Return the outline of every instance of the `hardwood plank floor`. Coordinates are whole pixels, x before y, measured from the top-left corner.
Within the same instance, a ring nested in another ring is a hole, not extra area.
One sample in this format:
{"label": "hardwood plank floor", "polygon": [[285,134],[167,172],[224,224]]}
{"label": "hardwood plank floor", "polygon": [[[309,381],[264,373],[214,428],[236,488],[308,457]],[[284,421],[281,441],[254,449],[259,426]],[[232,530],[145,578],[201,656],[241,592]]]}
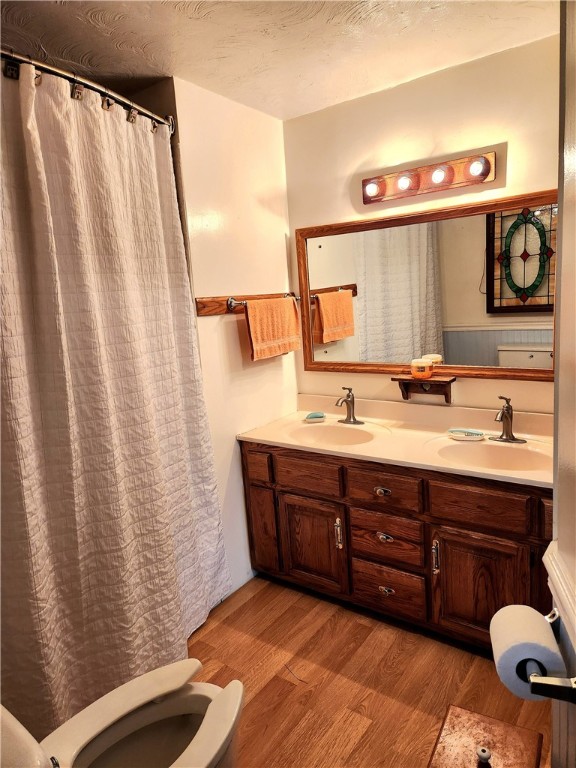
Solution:
{"label": "hardwood plank floor", "polygon": [[256,577],[211,612],[208,621],[189,638],[189,656],[199,658],[205,666],[199,679],[223,686],[236,677],[245,684],[245,703],[238,738],[237,768],[426,768],[448,705],[452,704],[545,734],[541,768],[550,767],[550,703],[525,702],[510,694],[498,679],[492,661],[463,648],[334,602]]}

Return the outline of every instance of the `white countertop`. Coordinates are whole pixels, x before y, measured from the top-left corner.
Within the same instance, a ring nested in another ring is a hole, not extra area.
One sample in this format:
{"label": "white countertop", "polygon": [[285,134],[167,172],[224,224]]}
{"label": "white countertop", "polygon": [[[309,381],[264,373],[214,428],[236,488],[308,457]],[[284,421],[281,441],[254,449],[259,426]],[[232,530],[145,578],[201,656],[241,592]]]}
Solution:
{"label": "white countertop", "polygon": [[[550,436],[540,434],[515,432],[516,436],[527,440],[526,444],[513,444],[490,441],[487,436],[498,436],[501,431],[482,428],[487,438],[478,442],[460,442],[447,437],[447,428],[379,418],[364,418],[357,408],[357,417],[362,419],[364,425],[346,425],[338,423],[343,414],[327,414],[325,422],[313,424],[304,421],[308,411],[299,411],[238,435],[238,440],[260,443],[323,454],[369,460],[376,462],[516,483],[551,488],[553,480],[553,442]],[[479,428],[473,423],[451,423],[450,428],[464,427]]]}

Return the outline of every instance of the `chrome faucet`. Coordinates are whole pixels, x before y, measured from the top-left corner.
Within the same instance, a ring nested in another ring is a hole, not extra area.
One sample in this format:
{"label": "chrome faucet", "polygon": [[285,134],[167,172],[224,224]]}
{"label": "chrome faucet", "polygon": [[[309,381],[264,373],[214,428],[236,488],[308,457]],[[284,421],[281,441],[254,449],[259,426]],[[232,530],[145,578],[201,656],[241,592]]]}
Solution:
{"label": "chrome faucet", "polygon": [[513,409],[510,403],[511,398],[500,396],[498,397],[506,402],[505,403],[495,417],[495,421],[502,422],[502,434],[498,437],[490,437],[491,440],[509,443],[526,443],[526,439],[516,438],[514,435],[512,430],[513,422]]}
{"label": "chrome faucet", "polygon": [[356,419],[354,411],[355,400],[352,388],[342,387],[343,390],[346,390],[348,394],[344,397],[339,398],[336,402],[335,405],[339,407],[345,404],[347,413],[345,419],[340,419],[339,422],[346,424],[362,424],[365,423]]}

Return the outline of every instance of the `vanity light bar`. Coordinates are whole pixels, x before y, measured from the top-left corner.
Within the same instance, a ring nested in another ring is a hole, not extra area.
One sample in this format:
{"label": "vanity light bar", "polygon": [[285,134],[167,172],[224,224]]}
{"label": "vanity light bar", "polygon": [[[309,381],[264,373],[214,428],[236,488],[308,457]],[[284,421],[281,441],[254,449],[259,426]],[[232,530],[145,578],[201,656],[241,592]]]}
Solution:
{"label": "vanity light bar", "polygon": [[485,152],[447,161],[443,161],[425,166],[362,179],[363,204],[368,204],[421,194],[493,181],[496,176],[496,152]]}

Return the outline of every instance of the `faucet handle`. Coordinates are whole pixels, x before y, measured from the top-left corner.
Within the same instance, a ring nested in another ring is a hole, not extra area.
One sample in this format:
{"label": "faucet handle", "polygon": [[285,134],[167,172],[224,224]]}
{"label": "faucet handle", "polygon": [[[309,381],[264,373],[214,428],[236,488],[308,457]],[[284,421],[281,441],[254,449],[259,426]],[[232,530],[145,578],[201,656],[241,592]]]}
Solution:
{"label": "faucet handle", "polygon": [[511,398],[510,398],[503,396],[497,396],[500,397],[498,398],[506,401],[506,405],[510,405]]}
{"label": "faucet handle", "polygon": [[342,387],[342,390],[346,390],[351,396],[352,392],[352,388],[350,387]]}

